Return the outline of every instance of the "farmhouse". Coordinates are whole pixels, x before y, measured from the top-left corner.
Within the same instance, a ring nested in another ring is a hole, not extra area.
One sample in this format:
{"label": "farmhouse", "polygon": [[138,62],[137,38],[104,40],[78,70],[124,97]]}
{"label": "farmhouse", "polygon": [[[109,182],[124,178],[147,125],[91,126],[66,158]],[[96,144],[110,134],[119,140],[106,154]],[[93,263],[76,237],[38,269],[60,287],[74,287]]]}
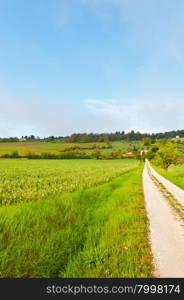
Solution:
{"label": "farmhouse", "polygon": [[145,150],[141,150],[140,153],[141,157],[143,154],[146,154],[150,151],[146,149]]}

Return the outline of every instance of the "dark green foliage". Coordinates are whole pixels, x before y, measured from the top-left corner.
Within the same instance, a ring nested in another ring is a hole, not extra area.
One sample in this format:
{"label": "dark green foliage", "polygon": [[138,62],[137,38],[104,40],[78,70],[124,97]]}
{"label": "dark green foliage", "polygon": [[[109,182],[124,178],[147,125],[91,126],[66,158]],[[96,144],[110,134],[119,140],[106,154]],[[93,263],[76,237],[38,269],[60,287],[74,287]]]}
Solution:
{"label": "dark green foliage", "polygon": [[144,146],[149,146],[151,143],[151,138],[149,137],[147,137],[143,139],[143,142]]}
{"label": "dark green foliage", "polygon": [[20,156],[18,152],[19,151],[13,151],[12,153],[8,154],[4,154],[0,157],[5,158],[20,158]]}
{"label": "dark green foliage", "polygon": [[177,147],[174,143],[170,142],[166,142],[168,143],[162,144],[159,148],[159,149],[156,153],[155,157],[154,158],[154,162],[155,164],[160,166],[166,170],[167,170],[170,165],[176,163],[176,160],[178,155],[178,151]]}
{"label": "dark green foliage", "polygon": [[[152,139],[152,143],[157,139],[167,139],[174,138],[177,136],[184,137],[184,130],[175,130],[167,132],[159,133],[151,133],[153,134],[136,132],[133,130],[131,131],[126,133],[123,131],[117,131],[114,133],[88,133],[90,134],[84,133],[75,133],[69,136],[64,136],[66,137],[61,136],[55,137],[56,136],[51,136],[44,138],[36,137],[33,135],[27,136],[23,136],[22,138],[29,142],[32,141],[36,141],[57,142],[69,142],[73,143],[78,142],[82,143],[97,142],[102,142],[109,143],[109,141],[118,141],[122,140],[129,141],[139,141],[143,139],[148,137]],[[8,138],[0,138],[0,142],[4,143],[5,142],[17,142],[20,140],[16,137],[12,137]]]}

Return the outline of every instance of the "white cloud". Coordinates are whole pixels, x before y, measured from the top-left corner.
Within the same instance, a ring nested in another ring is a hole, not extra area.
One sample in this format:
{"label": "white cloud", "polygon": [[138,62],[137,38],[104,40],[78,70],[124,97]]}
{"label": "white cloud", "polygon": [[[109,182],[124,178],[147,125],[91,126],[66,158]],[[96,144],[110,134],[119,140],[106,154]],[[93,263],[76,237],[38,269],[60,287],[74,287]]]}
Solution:
{"label": "white cloud", "polygon": [[103,121],[107,124],[112,124],[112,127],[118,130],[136,130],[154,132],[164,131],[176,129],[180,129],[184,128],[184,100],[160,99],[148,99],[142,100],[136,100],[132,103],[123,104],[120,102],[109,100],[97,100],[93,99],[85,100],[85,103],[89,112],[94,115],[98,118],[102,117]]}
{"label": "white cloud", "polygon": [[72,124],[72,113],[69,113],[64,105],[52,101],[52,98],[48,104],[48,101],[28,101],[17,99],[13,97],[5,97],[1,96],[0,99],[0,136],[16,136],[33,134],[42,136],[55,134],[60,135],[68,133],[67,127],[70,128],[69,124]]}
{"label": "white cloud", "polygon": [[0,136],[17,136],[33,134],[42,136],[55,135],[67,135],[76,132],[112,132],[118,130],[138,130],[144,132],[157,132],[184,128],[184,100],[161,99],[145,98],[142,100],[138,99],[131,102],[126,102],[111,100],[107,100],[89,99],[84,101],[79,105],[83,104],[83,108],[79,113],[79,110],[75,111],[74,107],[69,109],[66,106],[51,99],[49,103],[45,101],[31,101],[33,102],[19,100],[13,97],[0,97]]}

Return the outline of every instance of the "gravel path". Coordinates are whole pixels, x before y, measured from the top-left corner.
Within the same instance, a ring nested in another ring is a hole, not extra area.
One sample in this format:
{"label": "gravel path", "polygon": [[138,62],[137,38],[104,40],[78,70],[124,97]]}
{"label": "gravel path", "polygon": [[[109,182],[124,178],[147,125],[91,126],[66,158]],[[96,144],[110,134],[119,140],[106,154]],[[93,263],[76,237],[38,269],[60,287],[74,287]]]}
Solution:
{"label": "gravel path", "polygon": [[152,248],[153,257],[155,265],[155,277],[184,277],[184,228],[180,222],[175,215],[172,208],[170,206],[159,189],[150,176],[148,170],[150,164],[146,161],[145,166],[143,173],[143,180],[146,208],[148,215],[150,226],[150,240]]}

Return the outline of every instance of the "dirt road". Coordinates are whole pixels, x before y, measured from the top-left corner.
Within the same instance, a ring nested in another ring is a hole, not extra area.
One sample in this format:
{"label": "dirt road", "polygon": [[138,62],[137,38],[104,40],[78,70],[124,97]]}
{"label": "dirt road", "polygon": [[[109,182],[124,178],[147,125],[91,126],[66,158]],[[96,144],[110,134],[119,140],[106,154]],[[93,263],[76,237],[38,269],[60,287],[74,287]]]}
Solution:
{"label": "dirt road", "polygon": [[184,229],[183,225],[179,219],[174,212],[172,207],[169,204],[167,200],[153,180],[148,172],[149,168],[149,163],[146,161],[145,166],[143,173],[143,181],[145,198],[146,208],[148,215],[150,226],[150,240],[152,248],[153,257],[155,265],[155,277],[184,277]]}

